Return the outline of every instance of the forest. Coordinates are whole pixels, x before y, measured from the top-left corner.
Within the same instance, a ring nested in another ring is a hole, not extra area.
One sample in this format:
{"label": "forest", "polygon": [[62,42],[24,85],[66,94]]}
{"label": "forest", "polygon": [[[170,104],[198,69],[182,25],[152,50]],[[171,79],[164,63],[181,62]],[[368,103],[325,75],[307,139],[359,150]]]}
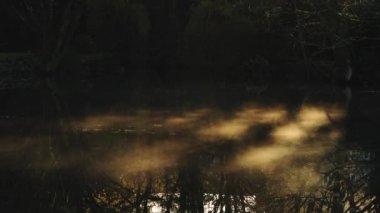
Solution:
{"label": "forest", "polygon": [[199,82],[229,84],[234,83],[248,85],[279,83],[317,83],[337,85],[351,85],[368,88],[376,87],[380,77],[378,56],[380,52],[380,2],[375,0],[191,0],[184,1],[176,0],[71,0],[67,1],[51,0],[6,0],[0,2],[0,88],[34,87],[47,79],[52,80],[63,87],[76,82],[81,87],[95,86],[98,82],[145,83],[149,85],[175,85],[187,82]]}
{"label": "forest", "polygon": [[380,0],[0,0],[0,211],[5,212],[126,212],[147,213],[192,212],[197,213],[210,212],[378,212],[380,208],[380,133]]}

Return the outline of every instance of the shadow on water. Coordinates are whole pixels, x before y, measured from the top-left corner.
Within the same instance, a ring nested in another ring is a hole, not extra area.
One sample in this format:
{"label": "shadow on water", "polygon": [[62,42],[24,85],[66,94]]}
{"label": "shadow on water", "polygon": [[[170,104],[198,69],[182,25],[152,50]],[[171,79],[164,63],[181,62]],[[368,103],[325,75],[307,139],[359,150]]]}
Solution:
{"label": "shadow on water", "polygon": [[181,88],[176,90],[154,89],[138,89],[90,96],[80,95],[76,96],[52,95],[37,91],[12,92],[1,94],[6,103],[2,106],[0,116],[0,160],[1,208],[10,212],[373,212],[377,211],[379,189],[376,183],[378,176],[378,145],[374,142],[379,137],[375,130],[380,112],[373,106],[379,105],[377,95],[355,91],[350,94],[341,88],[303,87],[266,87],[253,92],[237,88],[215,89],[200,86],[196,88]]}

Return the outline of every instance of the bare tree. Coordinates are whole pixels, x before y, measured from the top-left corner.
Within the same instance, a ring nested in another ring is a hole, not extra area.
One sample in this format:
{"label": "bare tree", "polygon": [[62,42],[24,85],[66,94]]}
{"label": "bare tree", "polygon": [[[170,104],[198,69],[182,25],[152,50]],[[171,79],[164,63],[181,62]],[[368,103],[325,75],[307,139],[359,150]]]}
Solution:
{"label": "bare tree", "polygon": [[40,36],[40,48],[38,49],[38,53],[41,62],[42,68],[46,73],[50,74],[56,70],[67,48],[73,37],[78,25],[84,9],[84,0],[70,0],[66,1],[60,0],[40,0],[36,1],[32,0],[9,0],[8,4],[21,20],[33,31]]}

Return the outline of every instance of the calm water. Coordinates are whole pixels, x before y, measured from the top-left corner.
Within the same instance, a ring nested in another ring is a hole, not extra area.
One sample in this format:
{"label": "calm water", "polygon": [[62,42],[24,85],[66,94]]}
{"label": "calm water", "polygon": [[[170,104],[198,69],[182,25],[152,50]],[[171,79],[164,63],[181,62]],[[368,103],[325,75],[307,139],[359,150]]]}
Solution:
{"label": "calm water", "polygon": [[368,91],[353,91],[341,88],[252,87],[247,89],[235,88],[213,89],[199,86],[185,89],[127,89],[107,92],[100,90],[88,94],[64,93],[59,95],[38,91],[1,91],[0,132],[0,202],[2,212],[376,212],[378,208],[379,179],[380,121],[380,94]]}

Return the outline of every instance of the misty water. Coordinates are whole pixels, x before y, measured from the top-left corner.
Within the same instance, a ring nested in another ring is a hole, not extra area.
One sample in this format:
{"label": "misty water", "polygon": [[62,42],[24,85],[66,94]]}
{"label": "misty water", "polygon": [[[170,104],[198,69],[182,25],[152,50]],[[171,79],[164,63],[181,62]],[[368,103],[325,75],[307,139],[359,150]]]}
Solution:
{"label": "misty water", "polygon": [[205,85],[172,89],[164,88],[145,88],[102,90],[88,94],[54,94],[38,91],[2,91],[0,95],[2,101],[0,115],[0,207],[5,212],[375,212],[378,204],[377,199],[380,190],[377,181],[380,175],[378,170],[379,158],[380,94],[376,92],[333,87],[275,87],[267,86],[210,88]]}

